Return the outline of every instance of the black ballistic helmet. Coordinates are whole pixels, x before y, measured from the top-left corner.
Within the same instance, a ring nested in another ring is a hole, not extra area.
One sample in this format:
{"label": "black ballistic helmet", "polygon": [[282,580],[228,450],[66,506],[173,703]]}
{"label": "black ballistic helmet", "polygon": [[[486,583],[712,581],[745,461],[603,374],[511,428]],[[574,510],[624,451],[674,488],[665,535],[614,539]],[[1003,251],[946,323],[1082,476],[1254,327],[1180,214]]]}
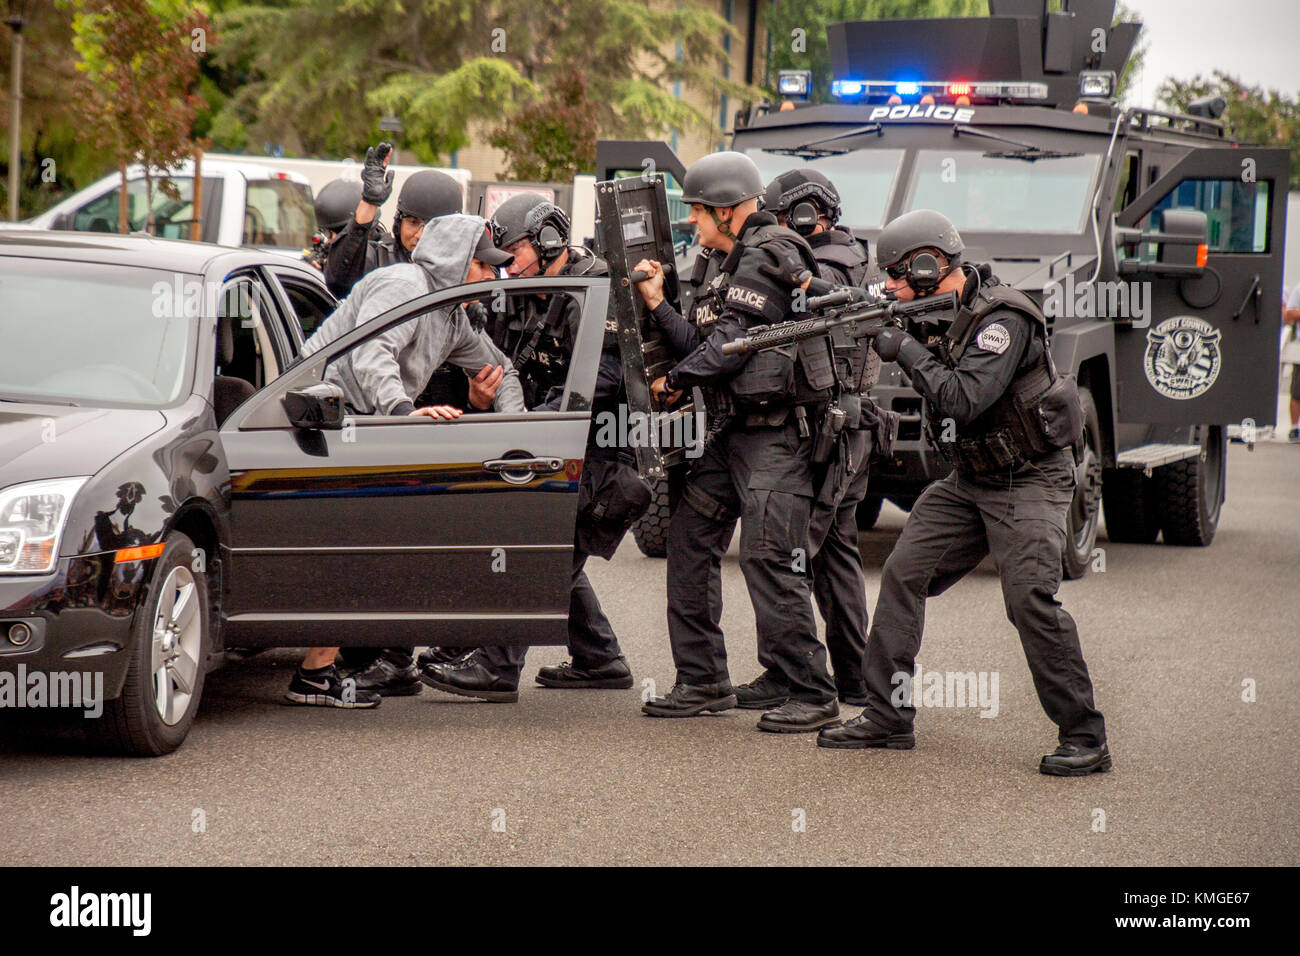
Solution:
{"label": "black ballistic helmet", "polygon": [[351,219],[362,196],[362,186],[360,182],[337,179],[327,183],[313,199],[317,228],[335,232],[341,231]]}
{"label": "black ballistic helmet", "polygon": [[407,218],[426,220],[463,211],[463,198],[460,186],[453,178],[437,170],[420,170],[406,179],[399,194],[396,214],[398,219]]}
{"label": "black ballistic helmet", "polygon": [[698,203],[712,208],[731,207],[763,194],[762,176],[753,160],[744,154],[732,150],[710,154],[700,159],[687,170],[682,185],[682,201],[689,204]]}
{"label": "black ballistic helmet", "polygon": [[794,169],[782,174],[769,183],[764,194],[764,209],[772,214],[784,217],[789,225],[801,232],[812,233],[820,216],[826,216],[834,226],[841,214],[840,197],[832,182],[819,171],[807,167]]}
{"label": "black ballistic helmet", "polygon": [[940,249],[948,260],[948,272],[960,265],[964,244],[956,228],[947,217],[934,210],[914,210],[898,217],[887,224],[876,240],[876,251],[878,264],[883,270],[896,265],[917,249],[929,247]]}
{"label": "black ballistic helmet", "polygon": [[519,193],[505,200],[493,214],[490,224],[494,242],[503,249],[524,238],[529,239],[536,248],[541,259],[553,257],[568,246],[570,231],[569,217],[557,206],[536,193]]}

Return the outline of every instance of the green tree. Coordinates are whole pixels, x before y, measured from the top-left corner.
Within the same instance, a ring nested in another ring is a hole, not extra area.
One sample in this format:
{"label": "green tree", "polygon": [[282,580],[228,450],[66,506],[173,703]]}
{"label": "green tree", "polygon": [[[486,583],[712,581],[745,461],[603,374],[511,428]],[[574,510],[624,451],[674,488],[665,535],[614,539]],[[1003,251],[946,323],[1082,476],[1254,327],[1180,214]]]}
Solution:
{"label": "green tree", "polygon": [[1185,112],[1192,100],[1209,95],[1222,97],[1227,104],[1222,120],[1230,124],[1233,135],[1237,141],[1256,145],[1282,147],[1290,150],[1290,191],[1300,190],[1300,99],[1280,92],[1247,85],[1238,78],[1216,70],[1209,79],[1198,74],[1188,81],[1169,77],[1158,86],[1157,95],[1161,106],[1172,111]]}
{"label": "green tree", "polygon": [[[82,73],[75,108],[87,139],[101,150],[105,159],[123,171],[122,202],[126,201],[125,169],[131,162],[143,162],[146,172],[146,230],[152,230],[153,184],[150,169],[174,167],[191,155],[196,145],[191,134],[200,100],[192,90],[198,78],[199,57],[206,51],[211,38],[205,9],[185,0],[140,0],[122,5],[114,0],[63,0],[72,11],[73,44],[81,58],[75,67]],[[120,216],[120,228],[125,232],[129,227],[127,215]]]}
{"label": "green tree", "polygon": [[[959,17],[983,17],[989,14],[988,0],[783,0],[765,9],[764,22],[771,39],[771,51],[767,64],[765,87],[774,96],[777,72],[782,69],[807,69],[813,72],[813,101],[825,102],[830,99],[831,68],[826,28],[829,23],[852,20]],[[1122,95],[1144,56],[1145,49],[1140,39],[1119,81],[1119,95]],[[1137,17],[1123,3],[1117,5],[1114,22],[1132,21]],[[1059,0],[1048,6],[1059,9]]]}
{"label": "green tree", "polygon": [[[746,97],[757,92],[719,78],[723,37],[735,31],[696,0],[651,6],[640,0],[575,0],[549,5],[462,0],[265,0],[229,9],[216,20],[224,35],[219,67],[247,70],[247,80],[212,120],[214,139],[244,130],[248,141],[280,143],[286,150],[317,154],[355,153],[376,137],[378,116],[395,113],[403,122],[405,143],[422,161],[431,162],[469,144],[472,132],[497,130],[515,168],[543,166],[553,169],[590,168],[589,137],[573,137],[564,156],[544,139],[571,125],[559,112],[575,109],[607,136],[661,135],[671,129],[714,128],[711,119],[672,93],[674,83]],[[586,91],[579,107],[566,83],[579,71]],[[537,110],[551,119],[533,118]]]}

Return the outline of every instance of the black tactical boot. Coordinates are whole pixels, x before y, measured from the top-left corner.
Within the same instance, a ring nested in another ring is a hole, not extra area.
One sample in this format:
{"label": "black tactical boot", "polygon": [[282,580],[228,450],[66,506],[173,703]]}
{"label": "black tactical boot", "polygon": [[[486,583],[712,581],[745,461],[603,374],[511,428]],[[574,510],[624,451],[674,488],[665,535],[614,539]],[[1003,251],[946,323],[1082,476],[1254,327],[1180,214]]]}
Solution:
{"label": "black tactical boot", "polygon": [[595,667],[580,667],[574,662],[567,661],[559,665],[540,668],[535,678],[537,683],[543,686],[553,688],[622,689],[629,689],[634,685],[633,677],[626,659],[621,655],[612,661]]}
{"label": "black tactical boot", "polygon": [[729,682],[712,684],[694,685],[676,684],[666,697],[653,697],[642,706],[643,714],[655,717],[690,717],[699,715],[706,711],[719,712],[736,707],[736,697]]}
{"label": "black tactical boot", "polygon": [[404,667],[394,663],[385,656],[381,656],[368,667],[354,672],[349,675],[355,682],[356,689],[373,692],[385,697],[418,695],[422,690],[418,669],[413,662]]}
{"label": "black tactical boot", "polygon": [[829,725],[839,723],[839,704],[834,700],[823,703],[818,703],[796,700],[789,700],[779,708],[768,711],[761,716],[757,724],[758,730],[781,733],[803,733],[816,731]]}
{"label": "black tactical boot", "polygon": [[421,669],[420,680],[433,688],[456,695],[475,698],[491,702],[516,702],[518,698],[517,685],[503,679],[484,665],[477,655],[472,654],[468,659],[458,663],[428,664]]}
{"label": "black tactical boot", "polygon": [[1091,748],[1070,742],[1060,744],[1054,753],[1042,757],[1039,769],[1041,774],[1061,776],[1083,776],[1093,773],[1103,773],[1110,772],[1112,768],[1112,760],[1106,742],[1098,748]]}
{"label": "black tactical boot", "polygon": [[421,668],[431,664],[463,662],[475,649],[474,648],[432,646],[421,652],[416,659],[417,665]]}
{"label": "black tactical boot", "polygon": [[789,689],[779,680],[771,675],[770,671],[767,671],[751,682],[735,686],[734,690],[738,707],[742,709],[767,710],[779,707],[786,703],[789,698]]}
{"label": "black tactical boot", "polygon": [[864,714],[835,727],[829,727],[820,731],[817,740],[817,746],[835,749],[864,749],[871,748],[904,749],[909,750],[915,748],[915,737],[911,731],[900,732],[888,731],[871,722]]}

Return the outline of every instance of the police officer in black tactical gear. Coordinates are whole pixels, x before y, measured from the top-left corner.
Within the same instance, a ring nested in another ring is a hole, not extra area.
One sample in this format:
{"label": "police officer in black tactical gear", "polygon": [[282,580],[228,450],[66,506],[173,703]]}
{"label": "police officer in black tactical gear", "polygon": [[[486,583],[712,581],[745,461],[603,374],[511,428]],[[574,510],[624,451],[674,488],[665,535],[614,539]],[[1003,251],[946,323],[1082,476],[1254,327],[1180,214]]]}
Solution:
{"label": "police officer in black tactical gear", "polygon": [[741,519],[741,566],[755,611],[759,660],[789,688],[789,701],[759,718],[759,729],[777,732],[809,732],[838,721],[838,705],[824,647],[818,640],[807,571],[809,525],[813,498],[812,434],[833,390],[834,374],[829,338],[821,337],[794,348],[747,357],[724,355],[720,348],[754,326],[790,318],[797,274],[819,270],[807,241],[757,208],[764,184],[753,161],[739,152],[719,152],[692,164],[683,181],[683,201],[689,203],[702,247],[726,253],[717,277],[693,301],[688,321],[662,299],[663,267],[645,259],[633,267],[649,275],[637,288],[682,359],[666,376],[652,383],[652,394],[672,403],[683,389],[702,387],[709,413],[709,434],[700,457],[694,460],[669,527],[667,550],[669,636],[678,673],[670,694],[647,701],[642,712],[655,717],[683,717],[733,708],[737,702],[728,674],[721,618],[721,563],[737,523]]}
{"label": "police officer in black tactical gear", "polygon": [[[836,460],[814,470],[818,494],[812,525],[812,556],[813,592],[826,627],[826,641],[840,702],[860,706],[867,702],[862,670],[868,623],[865,587],[858,544],[857,508],[867,493],[868,459],[879,444],[874,435],[892,427],[888,417],[865,394],[879,379],[880,360],[866,339],[853,339],[845,326],[831,333],[839,388],[836,406],[844,413],[843,436]],[[779,224],[793,229],[806,238],[820,267],[821,278],[839,285],[863,287],[869,274],[866,245],[837,223],[841,213],[840,197],[832,182],[817,170],[805,167],[787,171],[767,185],[763,209],[775,215]],[[776,675],[767,670],[754,681],[734,687],[740,708],[765,709],[782,705],[789,692]]]}
{"label": "police officer in black tactical gear", "polygon": [[963,242],[954,225],[938,212],[917,209],[888,224],[877,241],[877,260],[888,276],[887,287],[901,302],[936,293],[959,292],[962,306],[947,329],[927,329],[930,348],[904,330],[889,326],[874,338],[874,346],[885,361],[897,361],[925,400],[930,441],[956,468],[949,476],[930,485],[915,503],[900,539],[885,564],[864,666],[869,698],[862,714],[842,726],[821,731],[817,744],[827,747],[911,749],[915,744],[912,674],[922,635],[925,598],[944,592],[991,553],[998,569],[1008,617],[1018,632],[1040,702],[1059,730],[1059,747],[1040,761],[1041,773],[1072,777],[1111,770],[1103,717],[1096,708],[1074,621],[1057,600],[1069,508],[1076,481],[1071,445],[1082,437],[1082,413],[1073,379],[1057,377],[1048,348],[1046,322],[1036,302],[998,281],[987,267],[962,267]]}
{"label": "police officer in black tactical gear", "polygon": [[305,253],[304,258],[309,264],[322,271],[331,246],[336,237],[349,223],[362,196],[362,188],[359,182],[337,179],[326,184],[314,197],[314,208],[317,230],[313,238],[313,248]]}
{"label": "police officer in black tactical gear", "polygon": [[338,297],[343,299],[360,279],[375,268],[412,261],[410,255],[418,242],[425,222],[436,217],[463,211],[463,198],[459,184],[447,174],[434,170],[422,170],[408,177],[401,190],[391,234],[384,232],[376,220],[379,208],[391,195],[395,171],[387,169],[392,150],[390,143],[368,148],[361,176],[362,194],[352,219],[333,243],[324,271],[327,286]]}
{"label": "police officer in black tactical gear", "polygon": [[[584,569],[589,555],[611,558],[626,531],[649,504],[650,492],[638,476],[630,450],[600,446],[595,442],[602,416],[611,415],[617,420],[619,403],[626,402],[616,327],[607,320],[592,408],[592,420],[581,478],[568,625],[568,647],[573,660],[539,669],[536,683],[549,688],[622,689],[633,687],[632,673]],[[488,327],[493,339],[517,369],[529,409],[558,410],[581,317],[580,305],[570,296],[550,295],[514,299],[515,309],[492,314]],[[562,210],[535,193],[513,195],[497,209],[490,224],[496,245],[515,257],[506,270],[513,277],[607,275],[606,263],[584,249],[569,246],[569,220]],[[438,690],[494,702],[515,702],[527,647],[484,646],[465,656],[460,648],[431,648],[420,657],[422,681]]]}

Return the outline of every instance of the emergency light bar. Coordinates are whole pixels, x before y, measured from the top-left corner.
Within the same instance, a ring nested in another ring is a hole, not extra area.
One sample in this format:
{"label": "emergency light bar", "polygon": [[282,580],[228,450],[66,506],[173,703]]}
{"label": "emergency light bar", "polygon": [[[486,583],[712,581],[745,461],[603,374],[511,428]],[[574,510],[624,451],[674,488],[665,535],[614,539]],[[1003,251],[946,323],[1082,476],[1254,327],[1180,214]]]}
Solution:
{"label": "emergency light bar", "polygon": [[838,99],[855,102],[886,102],[891,97],[898,97],[900,102],[910,97],[933,96],[933,102],[950,102],[959,97],[969,97],[969,102],[1011,100],[1047,100],[1049,87],[1045,83],[1017,81],[998,82],[934,81],[867,81],[852,79],[835,79],[831,85],[832,95]]}

